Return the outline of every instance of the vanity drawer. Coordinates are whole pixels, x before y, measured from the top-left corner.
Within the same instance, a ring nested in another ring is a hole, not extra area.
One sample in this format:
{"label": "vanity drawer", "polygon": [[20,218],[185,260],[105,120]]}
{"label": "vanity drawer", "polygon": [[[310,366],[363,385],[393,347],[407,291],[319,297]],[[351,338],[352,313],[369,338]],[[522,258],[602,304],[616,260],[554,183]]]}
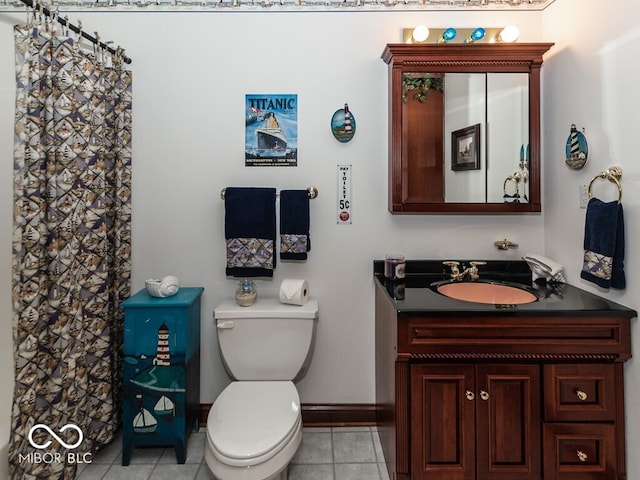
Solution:
{"label": "vanity drawer", "polygon": [[545,421],[615,421],[615,372],[613,364],[552,364],[544,366],[543,372]]}
{"label": "vanity drawer", "polygon": [[616,470],[615,455],[615,427],[610,424],[570,424],[559,423],[555,424],[545,424],[543,428],[543,436],[544,480],[600,480],[611,477]]}

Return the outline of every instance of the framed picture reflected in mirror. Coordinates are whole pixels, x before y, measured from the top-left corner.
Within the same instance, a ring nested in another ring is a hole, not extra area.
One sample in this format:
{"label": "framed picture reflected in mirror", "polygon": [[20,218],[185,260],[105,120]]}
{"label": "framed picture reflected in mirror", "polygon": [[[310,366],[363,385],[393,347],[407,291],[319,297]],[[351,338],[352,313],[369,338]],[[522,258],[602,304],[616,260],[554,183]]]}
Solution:
{"label": "framed picture reflected in mirror", "polygon": [[474,170],[480,169],[480,124],[476,124],[465,128],[458,130],[452,132],[452,147],[451,170],[455,171]]}

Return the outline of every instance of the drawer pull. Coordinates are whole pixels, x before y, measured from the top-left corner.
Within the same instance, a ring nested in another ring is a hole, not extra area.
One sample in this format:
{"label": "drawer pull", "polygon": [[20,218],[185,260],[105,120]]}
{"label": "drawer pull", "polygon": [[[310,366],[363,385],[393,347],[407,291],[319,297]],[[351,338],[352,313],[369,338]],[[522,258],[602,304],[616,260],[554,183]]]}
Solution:
{"label": "drawer pull", "polygon": [[465,393],[467,399],[469,400],[473,400],[475,399],[475,395],[474,392],[470,391],[471,390],[466,390]]}
{"label": "drawer pull", "polygon": [[577,389],[576,388],[575,393],[579,400],[584,401],[586,401],[588,397],[587,393],[579,389]]}
{"label": "drawer pull", "polygon": [[575,453],[577,453],[577,456],[580,462],[586,462],[588,458],[588,455],[585,453],[579,450]]}
{"label": "drawer pull", "polygon": [[489,394],[488,392],[484,390],[480,390],[480,398],[485,401],[487,401],[489,398]]}

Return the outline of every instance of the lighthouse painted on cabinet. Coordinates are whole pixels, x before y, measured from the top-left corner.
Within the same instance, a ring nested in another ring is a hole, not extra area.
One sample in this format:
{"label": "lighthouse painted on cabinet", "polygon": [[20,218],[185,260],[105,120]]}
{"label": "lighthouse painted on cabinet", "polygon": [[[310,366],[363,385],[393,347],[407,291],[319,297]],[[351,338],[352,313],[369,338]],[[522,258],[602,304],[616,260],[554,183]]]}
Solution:
{"label": "lighthouse painted on cabinet", "polygon": [[201,287],[181,288],[174,296],[161,298],[150,296],[146,290],[141,290],[121,304],[125,314],[123,386],[123,430],[122,465],[128,465],[137,446],[174,446],[178,463],[185,463],[187,439],[190,432],[198,428],[200,345],[200,298],[203,291]]}
{"label": "lighthouse painted on cabinet", "polygon": [[163,323],[158,330],[158,335],[157,352],[156,356],[153,361],[154,365],[166,366],[170,366],[170,359],[169,336],[169,330],[167,326]]}

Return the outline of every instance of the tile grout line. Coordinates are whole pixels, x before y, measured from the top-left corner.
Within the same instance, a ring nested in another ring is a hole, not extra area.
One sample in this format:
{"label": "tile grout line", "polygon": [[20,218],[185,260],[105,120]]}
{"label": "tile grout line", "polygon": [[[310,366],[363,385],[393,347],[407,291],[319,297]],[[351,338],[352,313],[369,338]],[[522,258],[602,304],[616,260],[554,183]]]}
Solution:
{"label": "tile grout line", "polygon": [[334,441],[334,432],[335,428],[331,426],[331,437],[330,435],[331,441],[331,450],[332,470],[332,476],[333,480],[336,480],[336,464],[335,460]]}

